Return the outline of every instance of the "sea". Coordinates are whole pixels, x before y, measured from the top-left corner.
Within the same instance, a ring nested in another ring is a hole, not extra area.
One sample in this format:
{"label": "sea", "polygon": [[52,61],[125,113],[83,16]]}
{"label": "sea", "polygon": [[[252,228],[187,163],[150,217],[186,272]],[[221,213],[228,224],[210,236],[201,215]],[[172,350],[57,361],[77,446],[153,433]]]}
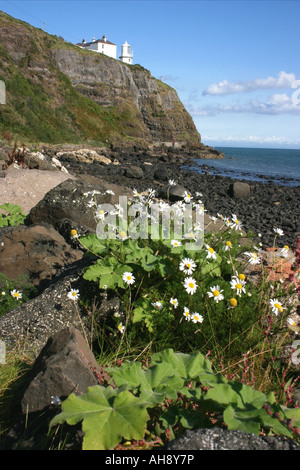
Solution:
{"label": "sea", "polygon": [[230,177],[241,180],[265,182],[273,181],[273,183],[291,187],[296,186],[300,186],[300,149],[280,149],[258,148],[219,147],[214,147],[218,150],[225,154],[223,159],[204,159],[195,160],[196,165],[192,170],[196,172],[203,173],[208,171],[212,174]]}

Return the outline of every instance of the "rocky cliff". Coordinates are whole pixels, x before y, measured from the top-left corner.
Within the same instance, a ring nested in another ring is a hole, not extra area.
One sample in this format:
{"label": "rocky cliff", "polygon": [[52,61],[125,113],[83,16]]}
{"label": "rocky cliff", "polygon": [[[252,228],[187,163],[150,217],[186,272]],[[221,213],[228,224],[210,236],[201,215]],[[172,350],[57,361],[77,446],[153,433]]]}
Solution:
{"label": "rocky cliff", "polygon": [[84,141],[114,143],[126,142],[135,144],[143,142],[147,144],[178,141],[201,146],[201,139],[191,117],[182,104],[175,90],[152,76],[150,72],[138,65],[129,65],[94,52],[84,50],[55,36],[51,35],[0,12],[0,80],[4,80],[6,87],[6,104],[0,106],[0,132],[9,133],[32,142],[48,142],[52,143]]}

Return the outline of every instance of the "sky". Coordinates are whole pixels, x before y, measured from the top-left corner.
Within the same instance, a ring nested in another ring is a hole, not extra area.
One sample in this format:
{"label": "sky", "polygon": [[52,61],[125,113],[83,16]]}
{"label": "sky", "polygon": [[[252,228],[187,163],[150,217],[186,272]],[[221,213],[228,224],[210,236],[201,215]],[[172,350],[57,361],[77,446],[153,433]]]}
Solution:
{"label": "sky", "polygon": [[216,147],[300,148],[300,0],[208,0],[164,0],[135,0],[131,1],[123,0],[66,0],[0,1],[0,10],[43,30],[48,33],[63,37],[66,41],[76,44],[84,38],[87,42],[105,36],[118,46],[117,57],[121,54],[121,45],[126,41],[132,46],[134,64],[139,64],[150,71],[152,75],[173,87],[195,123],[204,144]]}

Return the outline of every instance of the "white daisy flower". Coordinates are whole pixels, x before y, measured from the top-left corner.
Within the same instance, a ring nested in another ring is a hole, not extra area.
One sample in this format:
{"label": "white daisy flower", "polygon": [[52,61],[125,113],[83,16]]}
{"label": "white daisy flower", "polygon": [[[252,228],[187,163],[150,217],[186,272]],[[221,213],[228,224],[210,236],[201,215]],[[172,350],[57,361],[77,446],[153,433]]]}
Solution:
{"label": "white daisy flower", "polygon": [[187,321],[190,321],[191,318],[189,309],[186,307],[184,307],[183,315]]}
{"label": "white daisy flower", "polygon": [[125,283],[129,285],[133,284],[135,282],[135,278],[132,274],[131,272],[124,272],[122,276],[122,278]]}
{"label": "white daisy flower", "polygon": [[119,235],[118,233],[118,238],[123,241],[127,240],[129,238],[126,233],[125,231],[120,231]]}
{"label": "white daisy flower", "polygon": [[184,191],[183,195],[182,196],[184,200],[186,203],[190,203],[193,198],[192,197],[187,191]]}
{"label": "white daisy flower", "polygon": [[207,292],[207,293],[209,297],[214,299],[216,302],[217,303],[222,300],[224,299],[223,293],[222,295],[223,290],[222,289],[221,291],[219,286],[214,286],[210,288],[211,292]]}
{"label": "white daisy flower", "polygon": [[240,222],[235,214],[232,214],[232,219],[231,228],[235,229],[236,230],[241,230],[242,228],[242,223]]}
{"label": "white daisy flower", "polygon": [[120,323],[118,326],[118,330],[123,334],[125,330],[125,326]]}
{"label": "white daisy flower", "polygon": [[277,314],[282,313],[285,308],[282,305],[278,300],[279,299],[271,299],[270,301],[270,305],[272,309],[272,312],[276,314],[274,315],[279,315]]}
{"label": "white daisy flower", "polygon": [[184,280],[184,286],[188,294],[189,294],[193,295],[196,291],[197,287],[198,287],[195,280],[191,277],[189,277]]}
{"label": "white daisy flower", "polygon": [[284,245],[284,246],[280,251],[280,255],[285,258],[287,257],[289,251],[289,247],[288,245]]}
{"label": "white daisy flower", "polygon": [[171,186],[175,186],[176,184],[176,183],[173,179],[169,179],[168,183],[170,187]]}
{"label": "white daisy flower", "polygon": [[[17,299],[21,299],[22,298],[22,294],[21,292],[16,290],[17,289],[13,289],[10,293],[12,297],[13,297]],[[2,294],[3,296],[3,293]]]}
{"label": "white daisy flower", "polygon": [[79,296],[80,296],[79,291],[78,289],[71,289],[68,293],[68,298],[74,301],[77,300],[78,300]]}
{"label": "white daisy flower", "polygon": [[203,316],[196,312],[191,315],[191,319],[193,323],[202,323],[203,321]]}
{"label": "white daisy flower", "polygon": [[191,259],[190,258],[186,258],[182,260],[179,266],[180,271],[183,271],[185,274],[190,275],[192,274],[196,267],[197,267],[195,262]]}
{"label": "white daisy flower", "polygon": [[170,242],[173,247],[178,247],[182,246],[181,242],[177,240],[171,240],[171,242]]}
{"label": "white daisy flower", "polygon": [[232,248],[232,244],[231,241],[227,240],[228,241],[224,241],[222,247],[224,251],[228,251]]}
{"label": "white daisy flower", "polygon": [[261,260],[260,259],[258,256],[258,254],[254,252],[247,252],[243,253],[247,256],[248,256],[248,261],[249,261],[251,265],[259,264]]}
{"label": "white daisy flower", "polygon": [[205,246],[206,246],[207,257],[205,258],[210,259],[216,259],[217,257],[216,253],[213,248],[206,244]]}
{"label": "white daisy flower", "polygon": [[107,194],[114,195],[116,194],[112,191],[112,190],[108,189],[108,191],[107,189],[105,193]]}
{"label": "white daisy flower", "polygon": [[246,293],[245,286],[245,281],[241,280],[242,279],[237,279],[233,277],[230,283],[231,285],[231,289],[236,290],[236,294],[240,297],[242,292]]}
{"label": "white daisy flower", "polygon": [[157,310],[161,310],[162,308],[163,307],[161,302],[160,301],[156,301],[150,304]]}
{"label": "white daisy flower", "polygon": [[282,229],[278,228],[273,228],[273,230],[277,235],[282,236],[284,235],[284,233]]}
{"label": "white daisy flower", "polygon": [[102,221],[104,220],[107,213],[107,212],[102,209],[101,206],[98,206],[95,216],[96,219],[98,220],[102,220]]}
{"label": "white daisy flower", "polygon": [[171,298],[170,300],[170,304],[173,305],[174,308],[177,308],[178,306],[178,299],[176,298]]}

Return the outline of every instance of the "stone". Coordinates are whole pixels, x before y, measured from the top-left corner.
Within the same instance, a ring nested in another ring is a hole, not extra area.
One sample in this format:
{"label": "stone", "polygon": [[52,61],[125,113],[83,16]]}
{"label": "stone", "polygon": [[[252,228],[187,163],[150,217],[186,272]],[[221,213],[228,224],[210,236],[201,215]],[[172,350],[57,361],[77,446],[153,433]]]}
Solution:
{"label": "stone", "polygon": [[45,345],[49,337],[57,332],[64,327],[73,326],[81,331],[84,336],[90,340],[91,336],[91,320],[87,313],[66,296],[71,288],[75,289],[80,287],[81,274],[84,266],[87,265],[87,260],[83,258],[77,262],[75,266],[70,267],[69,271],[65,271],[63,277],[50,285],[40,295],[13,309],[0,318],[0,337],[5,343],[7,347],[13,347],[17,344],[22,344],[22,347],[35,357],[39,354],[41,350]]}
{"label": "stone", "polygon": [[[129,193],[128,189],[121,186],[113,185],[114,195],[105,193],[109,186],[108,184],[103,184],[101,180],[94,178],[89,182],[85,180],[67,180],[49,191],[39,203],[35,207],[31,209],[29,216],[31,223],[40,224],[50,224],[63,236],[68,240],[69,238],[71,229],[76,229],[78,234],[82,235],[89,232],[95,232],[97,223],[95,216],[95,206],[92,207],[87,204],[93,198],[96,204],[109,204],[113,205],[119,202],[119,195],[125,195]],[[95,197],[91,194],[96,191]]]}
{"label": "stone", "polygon": [[48,339],[46,344],[35,361],[28,375],[24,380],[31,378],[21,401],[21,408],[23,413],[31,413],[48,407],[51,403],[57,397],[61,400],[65,399],[72,393],[79,395],[86,392],[89,386],[100,385],[96,375],[101,373],[101,369],[88,345],[79,330],[72,327],[68,327],[62,329]]}
{"label": "stone", "polygon": [[181,185],[176,185],[174,186],[165,186],[160,192],[159,196],[165,199],[169,198],[170,202],[174,202],[178,201],[183,200],[183,195],[186,190],[187,192],[186,188]]}
{"label": "stone", "polygon": [[230,194],[235,198],[239,199],[244,198],[248,198],[250,195],[250,186],[248,183],[240,182],[235,182],[230,185]]}
{"label": "stone", "polygon": [[169,177],[169,173],[167,169],[168,168],[162,167],[155,171],[154,177],[159,181],[163,181],[164,182],[168,181]]}
{"label": "stone", "polygon": [[210,428],[208,429],[200,429],[193,431],[187,431],[180,437],[172,441],[165,446],[164,449],[169,451],[178,450],[182,451],[195,450],[300,450],[299,445],[294,441],[286,438],[274,436],[260,436],[250,433],[249,434],[239,430],[235,431],[230,431],[226,429],[216,428]]}
{"label": "stone", "polygon": [[129,166],[131,167],[126,168],[125,175],[128,178],[138,179],[142,179],[144,176],[144,174],[143,169],[138,166],[134,165]]}
{"label": "stone", "polygon": [[21,206],[24,213],[28,214],[32,208],[38,204],[42,200],[46,193],[64,181],[70,179],[75,179],[75,177],[69,174],[54,169],[54,167],[50,170],[28,169],[16,169],[11,166],[11,167],[4,171],[4,177],[1,181],[0,190],[0,205],[8,202],[14,204]]}
{"label": "stone", "polygon": [[83,255],[83,251],[73,249],[57,231],[51,226],[32,225],[28,226],[22,225],[14,227],[4,227],[0,229],[0,272],[4,274],[11,279],[15,279],[20,276],[24,276],[28,278],[33,285],[40,289],[47,287],[55,277],[59,270],[81,259]]}

